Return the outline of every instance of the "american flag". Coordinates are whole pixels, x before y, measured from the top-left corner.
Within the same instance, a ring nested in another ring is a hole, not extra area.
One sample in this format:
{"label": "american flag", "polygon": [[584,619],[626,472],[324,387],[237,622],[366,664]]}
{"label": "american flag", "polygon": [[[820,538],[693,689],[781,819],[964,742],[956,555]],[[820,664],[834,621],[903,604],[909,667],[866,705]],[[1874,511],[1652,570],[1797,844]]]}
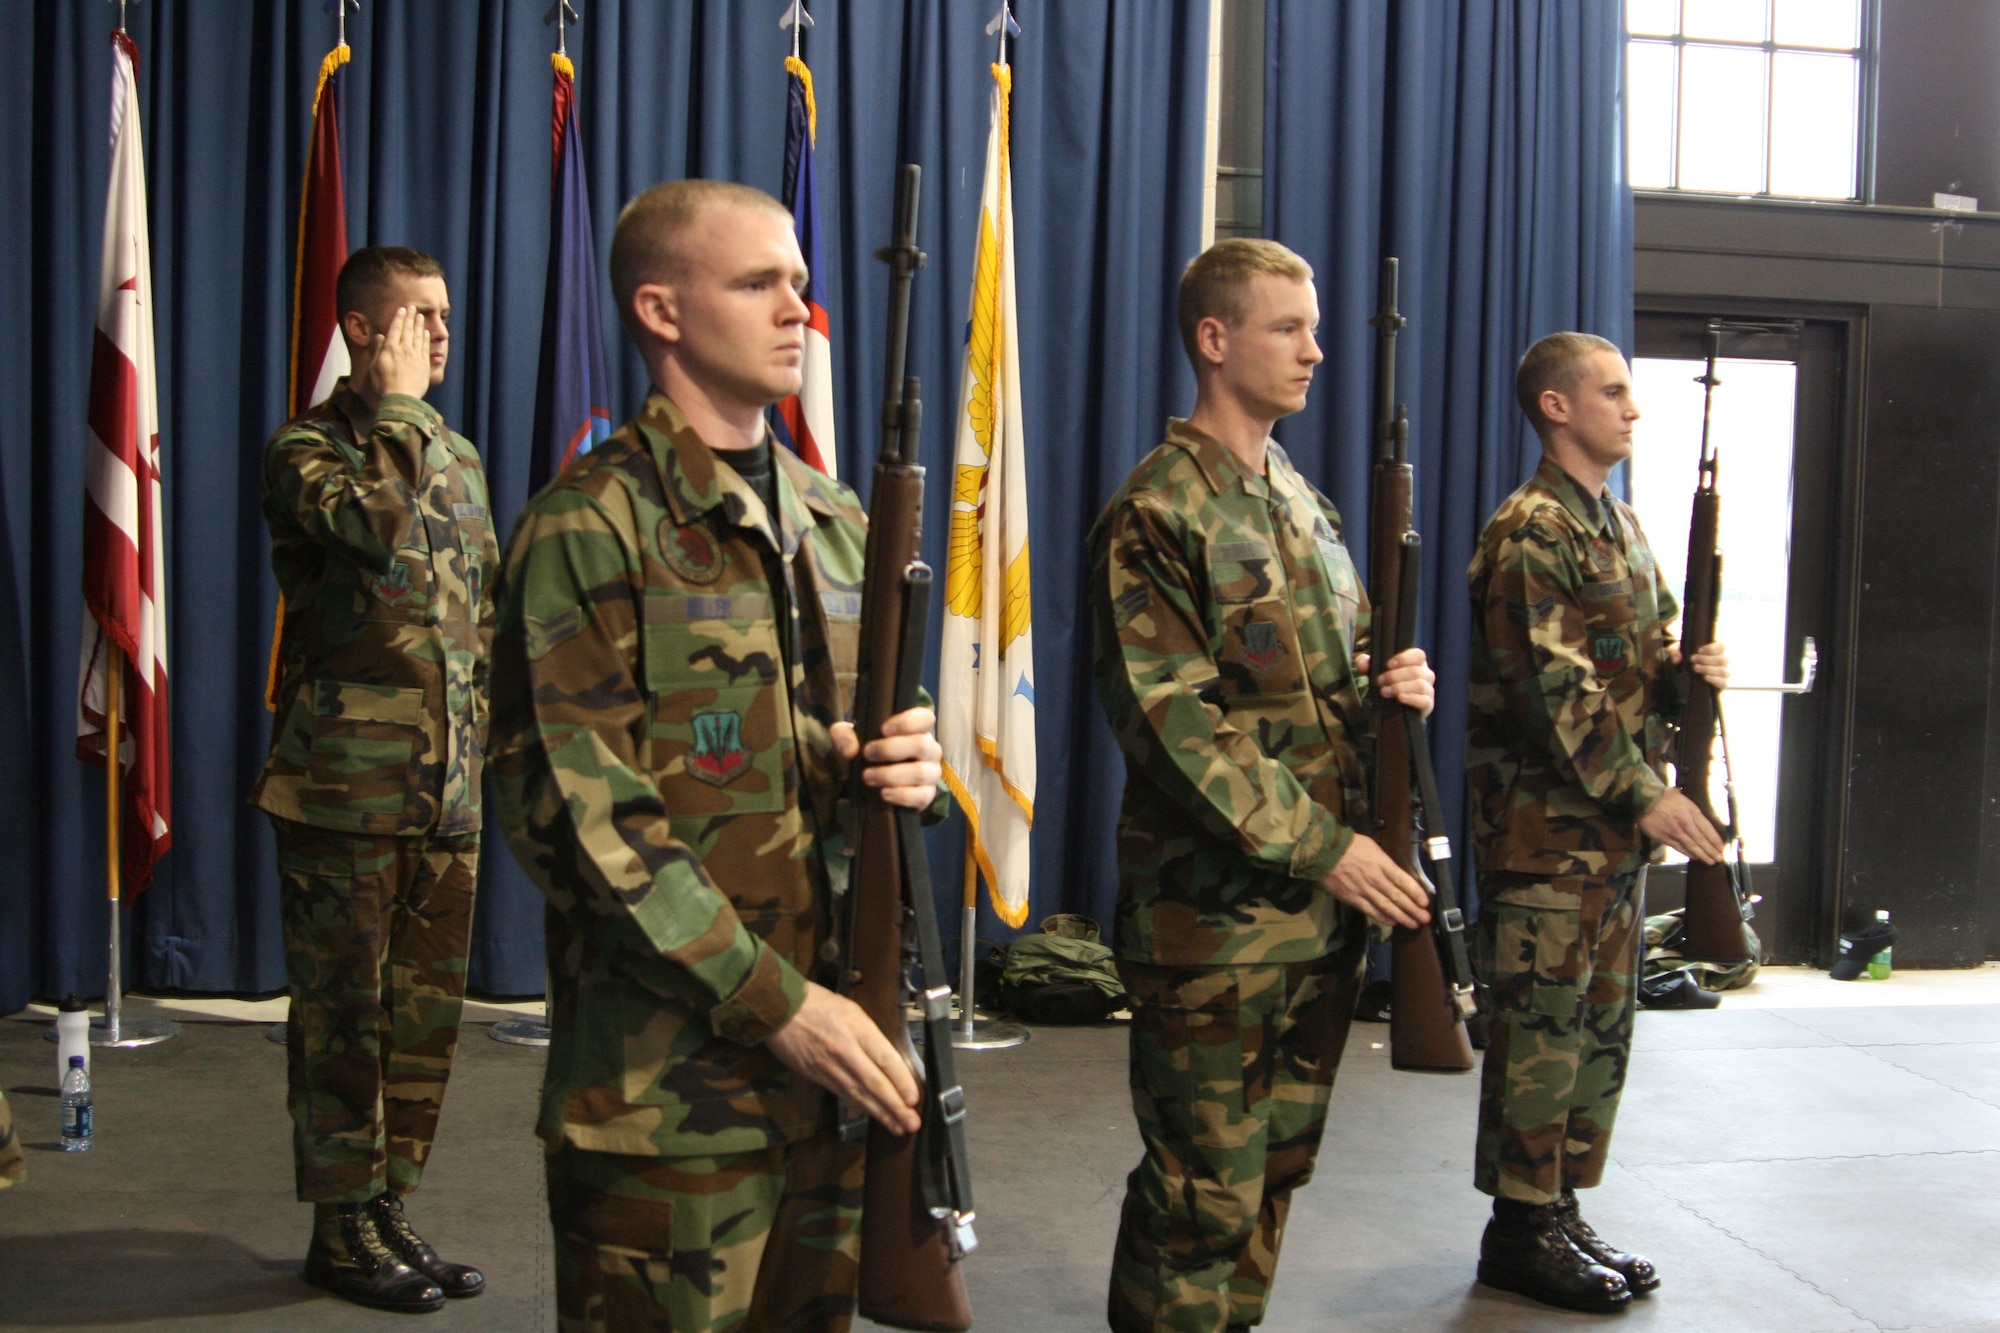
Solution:
{"label": "american flag", "polygon": [[[143,890],[171,841],[168,678],[162,507],[152,299],[144,167],[136,87],[138,51],[123,30],[115,33],[110,122],[111,155],[89,401],[86,476],[84,586],[86,612],[80,666],[78,754],[101,764],[113,748],[124,771],[123,874],[127,896]],[[116,655],[119,735],[106,737]]]}
{"label": "american flag", "polygon": [[800,392],[777,404],[777,433],[805,462],[830,476],[837,476],[829,315],[824,304],[824,261],[815,170],[816,109],[811,72],[796,54],[785,59],[789,88],[783,203],[793,216],[800,248],[810,273],[803,297],[809,309],[802,368],[804,379]]}

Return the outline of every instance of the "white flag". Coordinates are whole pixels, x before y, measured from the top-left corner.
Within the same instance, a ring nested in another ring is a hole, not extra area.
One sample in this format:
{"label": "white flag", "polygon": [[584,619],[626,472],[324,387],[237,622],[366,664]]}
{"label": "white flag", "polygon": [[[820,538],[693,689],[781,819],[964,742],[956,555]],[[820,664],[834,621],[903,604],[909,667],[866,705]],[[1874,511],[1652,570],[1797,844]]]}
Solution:
{"label": "white flag", "polygon": [[1008,154],[1009,69],[994,64],[991,124],[981,203],[966,356],[957,419],[940,675],[938,734],[944,751],[946,783],[968,818],[970,850],[988,884],[994,911],[1011,926],[1023,925],[1028,913],[1030,838],[1036,781],[1035,705],[1024,428],[1022,417]]}

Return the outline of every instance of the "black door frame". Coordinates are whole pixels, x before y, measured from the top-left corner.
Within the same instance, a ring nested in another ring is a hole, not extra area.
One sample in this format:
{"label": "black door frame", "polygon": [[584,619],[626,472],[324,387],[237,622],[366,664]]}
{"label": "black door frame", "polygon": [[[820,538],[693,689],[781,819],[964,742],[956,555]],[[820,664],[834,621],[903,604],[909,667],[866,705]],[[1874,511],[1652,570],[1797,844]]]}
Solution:
{"label": "black door frame", "polygon": [[[1819,647],[1819,675],[1812,694],[1783,696],[1776,873],[1755,886],[1768,901],[1757,922],[1769,962],[1827,967],[1837,953],[1848,819],[1846,769],[1853,727],[1854,687],[1851,665],[1857,615],[1866,323],[1864,307],[1797,302],[1640,297],[1636,304],[1634,355],[1700,358],[1706,354],[1705,326],[1708,318],[1803,321],[1797,352],[1799,374],[1795,416],[1792,535],[1786,633],[1786,661],[1795,665],[1804,635],[1811,633]],[[1648,911],[1680,904],[1681,872],[1659,868],[1650,878]],[[1723,459],[1722,494],[1727,504],[1727,461]],[[1822,518],[1801,525],[1797,516],[1817,513]]]}

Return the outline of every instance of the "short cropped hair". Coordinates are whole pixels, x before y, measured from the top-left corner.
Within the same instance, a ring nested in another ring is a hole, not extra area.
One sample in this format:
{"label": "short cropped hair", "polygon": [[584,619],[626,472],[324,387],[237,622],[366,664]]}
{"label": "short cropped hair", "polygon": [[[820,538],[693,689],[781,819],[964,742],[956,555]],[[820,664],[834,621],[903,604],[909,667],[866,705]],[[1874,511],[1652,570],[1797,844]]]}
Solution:
{"label": "short cropped hair", "polygon": [[1523,356],[1517,368],[1515,390],[1520,407],[1539,434],[1551,425],[1542,411],[1540,400],[1543,393],[1552,389],[1567,396],[1574,395],[1584,363],[1594,354],[1607,351],[1623,356],[1617,345],[1599,335],[1569,331],[1547,335],[1533,344]]}
{"label": "short cropped hair", "polygon": [[767,211],[791,219],[791,214],[776,198],[757,188],[733,182],[702,179],[682,179],[653,186],[630,200],[621,211],[614,231],[609,262],[611,280],[619,317],[630,337],[639,342],[642,332],[631,307],[638,286],[648,283],[677,284],[688,277],[687,260],[680,243],[686,231],[707,209],[728,206]]}
{"label": "short cropped hair", "polygon": [[353,252],[342,266],[336,281],[337,318],[343,321],[347,313],[358,311],[374,319],[377,314],[376,306],[389,283],[399,277],[443,277],[443,269],[435,258],[411,248],[396,246],[370,246]]}
{"label": "short cropped hair", "polygon": [[1186,353],[1198,371],[1202,364],[1196,333],[1202,320],[1214,316],[1229,328],[1238,325],[1246,313],[1248,288],[1254,276],[1265,274],[1305,283],[1314,277],[1309,263],[1278,242],[1256,238],[1230,238],[1215,243],[1189,261],[1178,288],[1177,325]]}

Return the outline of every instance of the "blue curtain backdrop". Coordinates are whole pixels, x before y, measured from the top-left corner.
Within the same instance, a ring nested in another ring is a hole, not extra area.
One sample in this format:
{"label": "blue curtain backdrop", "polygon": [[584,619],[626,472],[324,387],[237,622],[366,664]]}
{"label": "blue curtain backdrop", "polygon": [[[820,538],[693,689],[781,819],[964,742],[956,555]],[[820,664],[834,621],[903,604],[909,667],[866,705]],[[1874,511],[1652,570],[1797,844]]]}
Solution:
{"label": "blue curtain backdrop", "polygon": [[[1439,702],[1431,723],[1432,747],[1455,844],[1466,851],[1463,758],[1470,614],[1465,575],[1483,521],[1534,469],[1540,446],[1513,400],[1513,370],[1522,352],[1540,336],[1568,328],[1596,332],[1630,350],[1632,319],[1632,213],[1624,169],[1622,3],[1614,0],[1267,0],[1265,233],[1303,254],[1316,270],[1326,359],[1306,410],[1275,428],[1291,456],[1342,510],[1354,548],[1366,552],[1374,348],[1379,256],[1401,257],[1400,308],[1409,321],[1399,340],[1398,397],[1409,404],[1417,525],[1426,542],[1418,640],[1437,665]],[[1460,874],[1462,898],[1474,906],[1470,875]]]}
{"label": "blue curtain backdrop", "polygon": [[[260,446],[282,420],[297,202],[316,70],[334,35],[320,0],[132,4],[148,169],[166,495],[174,723],[175,845],[129,918],[127,984],[201,991],[271,991],[284,985],[270,836],[244,799],[268,744],[260,691],[275,592],[257,500]],[[1080,540],[1096,510],[1192,390],[1171,326],[1173,280],[1198,243],[1207,8],[1200,0],[1020,0],[1014,59],[1013,160],[1039,643],[1041,784],[1032,916],[1070,908],[1109,918],[1118,762],[1089,690]],[[110,7],[42,0],[19,14],[31,50],[0,94],[0,316],[23,340],[0,365],[0,895],[0,1014],[39,996],[103,991],[102,777],[72,758],[81,557],[82,446],[105,179]],[[544,0],[377,0],[349,19],[345,160],[351,242],[413,244],[443,261],[454,301],[454,356],[433,403],[483,450],[500,515],[526,500],[547,240],[551,31]],[[993,0],[816,0],[806,55],[816,75],[843,475],[866,491],[880,383],[885,278],[871,251],[887,239],[895,163],[921,162],[925,188],[912,363],[929,402],[927,547],[941,568],[950,444],[987,118]],[[623,199],[661,179],[707,174],[779,189],[786,99],[776,2],[593,0],[571,36],[601,258]],[[500,994],[541,990],[540,901],[494,833],[479,906],[472,983]],[[605,301],[615,421],[637,407],[646,382]],[[957,821],[932,836],[942,901],[955,904],[962,843]]]}

